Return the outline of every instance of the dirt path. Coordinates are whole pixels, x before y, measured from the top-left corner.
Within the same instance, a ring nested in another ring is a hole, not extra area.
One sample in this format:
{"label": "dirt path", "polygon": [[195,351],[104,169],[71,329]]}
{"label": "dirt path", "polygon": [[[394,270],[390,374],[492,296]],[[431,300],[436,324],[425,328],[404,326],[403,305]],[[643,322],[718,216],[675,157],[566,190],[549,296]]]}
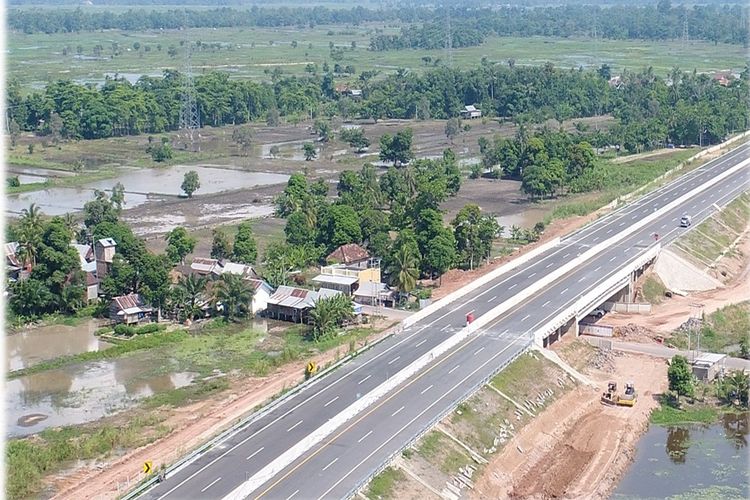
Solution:
{"label": "dirt path", "polygon": [[[123,486],[129,477],[131,485],[144,477],[139,472],[144,461],[152,461],[155,466],[172,463],[236,422],[257,406],[267,402],[281,391],[302,382],[304,378],[302,367],[306,362],[300,361],[283,367],[267,377],[261,378],[247,378],[233,381],[231,389],[207,400],[173,410],[171,415],[163,424],[173,429],[168,436],[138,449],[132,450],[91,467],[87,464],[74,470],[67,470],[51,479],[48,484],[55,493],[55,499],[82,499],[117,498],[119,484]],[[338,354],[347,350],[346,345],[311,358],[321,366],[336,359]],[[387,335],[389,329],[367,339],[370,343]]]}
{"label": "dirt path", "polygon": [[666,389],[666,366],[663,361],[641,356],[627,355],[615,358],[615,373],[592,371],[588,375],[599,382],[603,390],[608,379],[616,379],[621,385],[627,380],[634,380],[639,396],[635,408],[605,407],[598,401],[602,391],[581,387],[561,398],[529,424],[492,460],[476,483],[473,497],[481,499],[500,498],[607,498],[632,459],[638,439],[647,427],[649,414],[658,405],[654,396]]}

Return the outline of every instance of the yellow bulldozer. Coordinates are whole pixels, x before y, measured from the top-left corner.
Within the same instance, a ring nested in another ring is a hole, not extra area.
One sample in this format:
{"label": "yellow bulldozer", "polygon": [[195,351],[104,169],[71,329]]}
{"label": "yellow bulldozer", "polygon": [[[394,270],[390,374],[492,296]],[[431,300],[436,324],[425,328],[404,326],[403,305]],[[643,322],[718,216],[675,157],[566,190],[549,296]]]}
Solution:
{"label": "yellow bulldozer", "polygon": [[627,406],[631,407],[635,405],[637,399],[634,385],[631,381],[625,384],[625,391],[622,395],[617,393],[617,383],[611,380],[608,384],[606,392],[603,393],[601,399],[602,404],[614,406],[616,405],[623,406]]}

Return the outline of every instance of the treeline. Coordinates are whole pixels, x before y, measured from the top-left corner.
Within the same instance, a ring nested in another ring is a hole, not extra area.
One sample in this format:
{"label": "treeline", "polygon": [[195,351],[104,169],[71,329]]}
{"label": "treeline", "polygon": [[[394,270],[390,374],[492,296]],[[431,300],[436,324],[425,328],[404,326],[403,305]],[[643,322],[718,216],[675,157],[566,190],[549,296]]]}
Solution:
{"label": "treeline", "polygon": [[[623,5],[608,7],[585,5],[528,8],[522,7],[485,8],[453,7],[449,13],[453,24],[452,43],[454,47],[478,45],[490,34],[502,36],[553,36],[564,37],[579,36],[618,39],[668,40],[683,38],[686,23],[689,39],[748,45],[748,7],[740,5],[723,6],[711,5],[696,5],[689,9],[682,6],[672,7],[669,0],[660,0],[656,6]],[[323,7],[254,7],[246,11],[224,7],[206,10],[156,10],[134,9],[120,13],[108,11],[11,9],[8,13],[8,25],[11,29],[29,33],[80,32],[106,29],[139,30],[174,29],[184,27],[205,28],[238,27],[276,27],[285,26],[312,27],[318,25],[356,25],[372,22],[426,23],[420,27],[406,27],[399,36],[379,34],[372,38],[370,46],[373,50],[412,48],[433,49],[445,46],[445,11],[422,6],[409,8],[401,6],[376,10],[359,7],[348,9],[330,9]]]}
{"label": "treeline", "polygon": [[[549,119],[562,120],[610,114],[617,118],[617,124],[608,135],[599,135],[594,145],[619,144],[629,151],[648,149],[669,143],[704,145],[719,142],[725,135],[749,128],[748,89],[748,69],[723,86],[706,74],[685,73],[675,68],[667,78],[658,78],[650,69],[637,73],[625,72],[613,83],[610,70],[606,65],[595,72],[556,69],[550,64],[540,67],[513,67],[497,64],[483,64],[478,68],[466,71],[441,67],[419,74],[402,71],[376,80],[374,72],[362,72],[355,84],[363,89],[363,99],[356,100],[335,93],[332,73],[314,74],[304,77],[285,77],[277,71],[269,84],[230,79],[228,73],[210,72],[195,78],[196,97],[202,126],[236,125],[263,119],[270,125],[278,124],[280,115],[292,123],[305,116],[353,118],[444,119],[457,117],[465,104],[477,104],[485,116],[511,119],[521,123],[540,123]],[[163,78],[142,77],[135,85],[123,79],[108,79],[101,88],[60,81],[48,85],[44,90],[23,96],[19,84],[11,81],[8,88],[8,108],[11,136],[20,129],[50,135],[57,139],[92,139],[133,134],[169,132],[178,129],[183,79],[179,73],[168,70]]]}
{"label": "treeline", "polygon": [[[511,8],[472,10],[453,10],[450,15],[457,28],[451,30],[453,48],[479,45],[490,35],[524,37],[539,36],[562,37],[584,37],[614,39],[670,40],[687,38],[748,46],[748,8],[739,5],[729,6],[713,6],[697,5],[688,10],[682,6],[672,8],[667,0],[661,0],[657,6],[616,6],[605,8],[590,6],[567,6],[536,8],[532,9],[519,7]],[[370,49],[378,51],[410,48],[431,49],[444,47],[446,42],[445,19],[425,24],[421,28],[403,27],[400,35],[377,34],[371,38]]]}

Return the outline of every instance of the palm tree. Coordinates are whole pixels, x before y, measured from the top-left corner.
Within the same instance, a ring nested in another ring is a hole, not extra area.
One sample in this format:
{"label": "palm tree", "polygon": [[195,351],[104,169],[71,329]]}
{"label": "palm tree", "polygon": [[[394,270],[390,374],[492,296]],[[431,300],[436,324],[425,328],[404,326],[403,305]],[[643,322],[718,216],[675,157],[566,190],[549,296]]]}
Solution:
{"label": "palm tree", "polygon": [[19,225],[19,256],[26,266],[33,268],[36,263],[36,259],[41,241],[42,225],[42,214],[41,209],[33,202],[28,209],[23,209],[21,213],[21,217]]}
{"label": "palm tree", "polygon": [[327,336],[335,331],[345,320],[350,319],[353,315],[353,304],[349,298],[342,294],[331,297],[319,299],[315,304],[315,307],[310,311],[309,320],[312,325],[312,336],[316,341]]}
{"label": "palm tree", "polygon": [[251,284],[238,275],[232,274],[223,274],[221,278],[217,283],[215,294],[215,301],[222,303],[223,313],[226,320],[232,320],[238,317],[243,317],[248,315],[255,291]]}
{"label": "palm tree", "polygon": [[199,299],[205,290],[208,278],[190,274],[186,277],[181,277],[177,285],[180,300],[180,304],[186,312],[189,319],[194,319],[197,312]]}
{"label": "palm tree", "polygon": [[419,276],[419,257],[415,252],[414,248],[408,245],[402,245],[397,251],[394,256],[390,272],[395,278],[397,288],[401,294],[407,294],[413,290],[416,286],[416,282]]}
{"label": "palm tree", "polygon": [[738,370],[725,377],[722,383],[726,400],[730,403],[738,402],[742,406],[746,408],[748,405],[748,399],[750,396],[750,376]]}

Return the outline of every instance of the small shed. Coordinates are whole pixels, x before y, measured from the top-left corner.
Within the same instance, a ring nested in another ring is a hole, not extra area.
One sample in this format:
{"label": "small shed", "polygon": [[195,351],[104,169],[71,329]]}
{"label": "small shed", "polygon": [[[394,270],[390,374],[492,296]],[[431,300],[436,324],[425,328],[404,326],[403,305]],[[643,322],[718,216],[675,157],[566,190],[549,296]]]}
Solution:
{"label": "small shed", "polygon": [[109,312],[110,320],[117,324],[123,324],[130,325],[150,321],[154,309],[146,303],[140,294],[130,293],[130,294],[113,298],[111,303]]}
{"label": "small shed", "polygon": [[693,360],[692,371],[695,377],[703,381],[709,381],[713,380],[723,372],[727,354],[711,353],[702,353]]}
{"label": "small shed", "polygon": [[477,109],[474,105],[466,105],[461,112],[461,117],[465,119],[472,119],[481,118],[482,114],[481,110]]}

